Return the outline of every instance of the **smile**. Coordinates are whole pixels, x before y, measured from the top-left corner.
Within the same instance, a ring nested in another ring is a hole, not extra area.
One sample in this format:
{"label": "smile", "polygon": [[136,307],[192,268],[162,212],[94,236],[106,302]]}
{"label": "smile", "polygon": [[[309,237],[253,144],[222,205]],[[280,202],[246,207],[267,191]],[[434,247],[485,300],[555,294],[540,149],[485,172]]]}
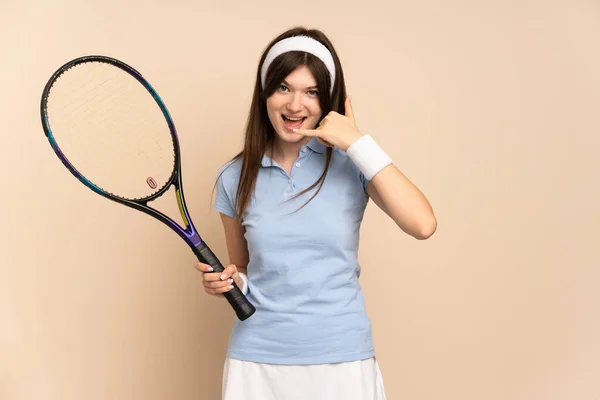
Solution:
{"label": "smile", "polygon": [[301,117],[295,118],[289,117],[285,115],[282,115],[284,121],[296,122],[303,121],[308,117]]}
{"label": "smile", "polygon": [[307,118],[308,117],[302,117],[296,118],[288,117],[282,114],[282,119],[284,128],[288,131],[294,131],[292,130],[297,129],[301,128],[304,122]]}

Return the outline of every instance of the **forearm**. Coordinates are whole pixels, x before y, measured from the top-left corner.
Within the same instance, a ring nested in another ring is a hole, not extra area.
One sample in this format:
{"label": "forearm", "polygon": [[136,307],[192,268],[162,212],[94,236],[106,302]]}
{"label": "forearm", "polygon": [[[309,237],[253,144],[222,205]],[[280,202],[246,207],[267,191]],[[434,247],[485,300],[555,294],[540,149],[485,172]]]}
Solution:
{"label": "forearm", "polygon": [[403,174],[392,164],[390,164],[375,175],[370,182],[368,190],[375,203],[406,233],[418,239],[425,239],[431,236],[435,231],[437,227],[437,222],[430,204],[421,191]]}
{"label": "forearm", "polygon": [[367,189],[368,194],[379,207],[405,232],[418,239],[426,239],[435,232],[437,224],[433,211],[427,199],[414,184],[395,167],[391,159],[375,141],[371,136],[363,136],[351,145],[347,151],[348,155],[352,159],[369,182]]}

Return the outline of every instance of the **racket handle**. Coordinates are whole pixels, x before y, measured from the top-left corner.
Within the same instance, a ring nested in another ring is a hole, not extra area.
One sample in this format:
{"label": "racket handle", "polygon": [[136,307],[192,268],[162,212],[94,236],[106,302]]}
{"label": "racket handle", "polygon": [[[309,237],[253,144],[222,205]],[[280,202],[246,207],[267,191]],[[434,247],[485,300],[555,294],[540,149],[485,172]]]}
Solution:
{"label": "racket handle", "polygon": [[[238,318],[243,321],[250,317],[256,311],[255,307],[251,304],[238,286],[233,282],[233,289],[223,294],[234,310]],[[193,250],[200,262],[210,265],[213,268],[214,272],[220,272],[224,270],[224,267],[216,256],[206,244],[204,241]]]}

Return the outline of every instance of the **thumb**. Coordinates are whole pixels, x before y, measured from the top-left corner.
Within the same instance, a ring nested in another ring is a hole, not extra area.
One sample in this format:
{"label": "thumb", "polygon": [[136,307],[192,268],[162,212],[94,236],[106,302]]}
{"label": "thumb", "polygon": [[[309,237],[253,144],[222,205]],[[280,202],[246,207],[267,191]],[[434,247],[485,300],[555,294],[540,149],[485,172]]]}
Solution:
{"label": "thumb", "polygon": [[240,275],[240,273],[236,266],[234,265],[232,265],[234,271],[231,276],[237,286],[241,288],[243,283],[243,281]]}
{"label": "thumb", "polygon": [[356,123],[352,106],[351,99],[351,93],[346,97],[345,104],[345,116],[349,118],[352,122],[355,127]]}

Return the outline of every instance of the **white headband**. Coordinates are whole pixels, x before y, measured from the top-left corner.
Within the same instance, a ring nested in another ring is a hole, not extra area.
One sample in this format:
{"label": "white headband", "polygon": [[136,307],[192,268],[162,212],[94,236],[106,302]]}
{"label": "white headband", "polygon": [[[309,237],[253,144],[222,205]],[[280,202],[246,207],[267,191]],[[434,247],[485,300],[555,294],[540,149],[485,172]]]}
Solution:
{"label": "white headband", "polygon": [[265,84],[266,76],[269,67],[275,58],[284,53],[292,51],[303,51],[312,54],[321,60],[325,65],[329,71],[331,78],[331,83],[330,92],[332,92],[335,80],[335,66],[333,58],[328,49],[320,42],[310,37],[304,36],[294,36],[282,40],[273,45],[269,51],[262,66],[261,73],[261,82],[263,89]]}

